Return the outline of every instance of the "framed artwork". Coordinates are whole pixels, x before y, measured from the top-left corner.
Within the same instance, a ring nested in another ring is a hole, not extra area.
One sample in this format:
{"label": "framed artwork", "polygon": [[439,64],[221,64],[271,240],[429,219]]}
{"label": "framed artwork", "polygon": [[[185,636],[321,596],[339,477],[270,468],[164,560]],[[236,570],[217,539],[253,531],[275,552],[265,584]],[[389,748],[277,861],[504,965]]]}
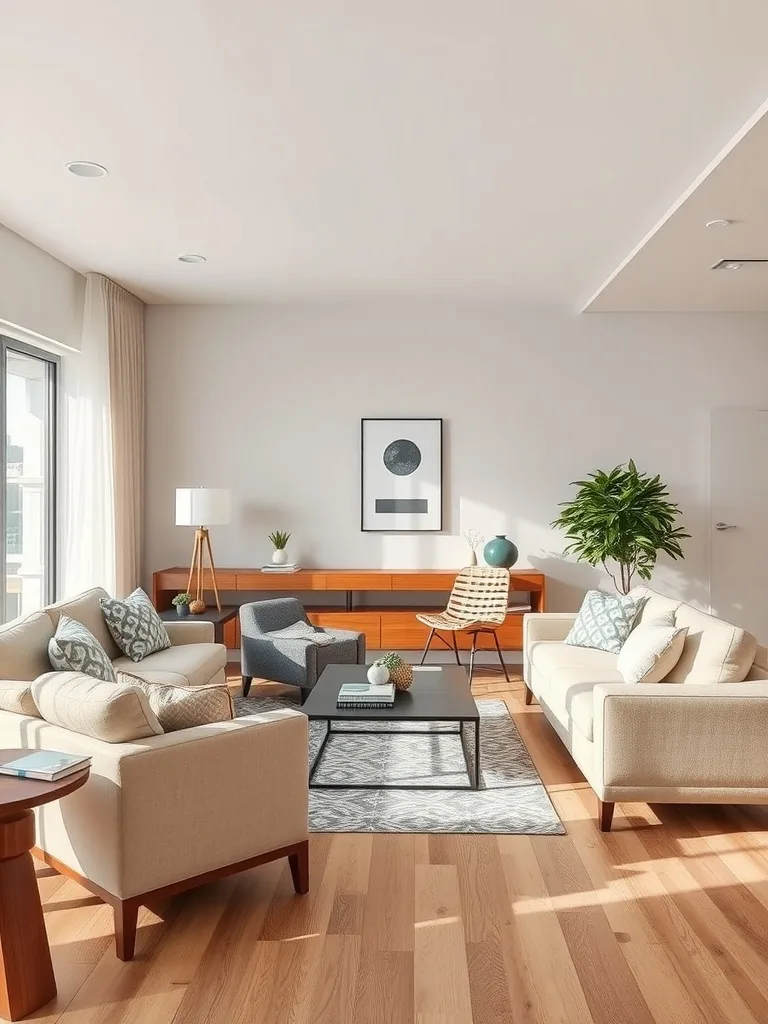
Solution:
{"label": "framed artwork", "polygon": [[365,532],[413,532],[440,531],[442,527],[442,418],[397,419],[393,418],[364,418],[361,422],[361,529]]}

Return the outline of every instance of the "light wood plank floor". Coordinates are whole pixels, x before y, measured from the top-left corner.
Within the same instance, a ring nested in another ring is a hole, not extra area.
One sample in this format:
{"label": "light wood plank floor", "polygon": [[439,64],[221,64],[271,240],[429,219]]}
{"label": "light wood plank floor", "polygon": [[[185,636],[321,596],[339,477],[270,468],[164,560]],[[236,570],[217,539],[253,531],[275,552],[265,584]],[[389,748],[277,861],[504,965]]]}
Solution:
{"label": "light wood plank floor", "polygon": [[[478,694],[504,697],[569,832],[567,837],[412,835],[318,835],[311,838],[312,886],[309,897],[294,897],[287,864],[276,863],[180,897],[141,916],[136,961],[123,965],[113,954],[110,912],[81,888],[41,866],[38,875],[59,988],[59,998],[34,1019],[65,1024],[401,1024],[609,1024],[765,1024],[768,1020],[768,808],[618,806],[613,834],[601,835],[594,825],[595,799],[536,707],[524,708],[521,682],[510,685],[489,672],[476,683]],[[247,780],[232,780],[248,799]]]}

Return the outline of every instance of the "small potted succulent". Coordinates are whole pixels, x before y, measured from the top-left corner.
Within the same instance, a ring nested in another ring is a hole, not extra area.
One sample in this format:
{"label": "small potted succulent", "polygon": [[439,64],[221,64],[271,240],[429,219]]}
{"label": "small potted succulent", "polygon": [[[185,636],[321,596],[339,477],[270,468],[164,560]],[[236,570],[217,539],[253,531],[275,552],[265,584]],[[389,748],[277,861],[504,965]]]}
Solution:
{"label": "small potted succulent", "polygon": [[185,617],[189,615],[190,611],[190,605],[193,599],[191,594],[185,592],[177,595],[172,599],[172,604],[176,607],[177,615],[180,617]]}
{"label": "small potted succulent", "polygon": [[291,535],[288,531],[276,530],[269,534],[268,538],[275,548],[272,554],[272,563],[278,565],[286,565],[288,558],[286,548]]}

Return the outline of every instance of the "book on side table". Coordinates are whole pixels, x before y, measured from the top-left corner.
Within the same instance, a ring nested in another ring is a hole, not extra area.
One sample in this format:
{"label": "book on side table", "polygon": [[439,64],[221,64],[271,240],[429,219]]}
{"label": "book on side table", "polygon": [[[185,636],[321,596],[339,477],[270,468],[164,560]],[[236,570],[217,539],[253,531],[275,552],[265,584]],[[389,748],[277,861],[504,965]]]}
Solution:
{"label": "book on side table", "polygon": [[87,756],[69,754],[56,751],[39,750],[19,758],[0,764],[0,774],[49,782],[57,781],[77,772],[90,765],[92,759]]}
{"label": "book on side table", "polygon": [[366,682],[358,683],[344,683],[340,688],[337,700],[337,708],[349,709],[356,708],[390,708],[394,705],[395,689],[394,684],[390,682],[385,684],[373,684]]}

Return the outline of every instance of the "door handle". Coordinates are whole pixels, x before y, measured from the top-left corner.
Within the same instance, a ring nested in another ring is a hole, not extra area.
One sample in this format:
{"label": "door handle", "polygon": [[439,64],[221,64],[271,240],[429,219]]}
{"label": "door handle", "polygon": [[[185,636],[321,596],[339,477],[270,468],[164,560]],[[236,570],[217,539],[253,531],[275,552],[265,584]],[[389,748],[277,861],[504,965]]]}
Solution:
{"label": "door handle", "polygon": [[715,525],[715,529],[720,532],[736,529],[737,528],[735,524],[729,524],[722,522],[716,522]]}

